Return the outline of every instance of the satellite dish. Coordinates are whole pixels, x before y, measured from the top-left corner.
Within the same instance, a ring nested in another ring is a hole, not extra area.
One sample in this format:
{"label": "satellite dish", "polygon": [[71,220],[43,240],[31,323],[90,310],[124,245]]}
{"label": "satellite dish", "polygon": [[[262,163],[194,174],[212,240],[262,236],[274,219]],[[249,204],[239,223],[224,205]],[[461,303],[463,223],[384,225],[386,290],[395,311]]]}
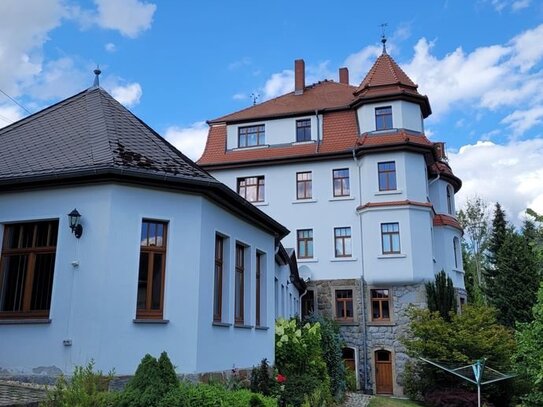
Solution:
{"label": "satellite dish", "polygon": [[312,279],[312,273],[310,267],[309,267],[306,265],[301,265],[298,270],[300,277],[303,281],[308,282]]}

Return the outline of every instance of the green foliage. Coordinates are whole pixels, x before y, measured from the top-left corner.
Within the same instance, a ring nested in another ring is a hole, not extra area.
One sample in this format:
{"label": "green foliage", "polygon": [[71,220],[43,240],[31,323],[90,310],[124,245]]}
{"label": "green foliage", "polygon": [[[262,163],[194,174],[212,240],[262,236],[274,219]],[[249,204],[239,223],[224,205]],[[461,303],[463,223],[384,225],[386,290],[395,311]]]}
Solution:
{"label": "green foliage", "polygon": [[539,288],[537,302],[533,309],[533,315],[534,319],[532,322],[518,325],[519,330],[516,335],[518,349],[513,359],[517,370],[523,382],[529,384],[529,388],[523,399],[524,405],[530,407],[543,405],[543,283]]}
{"label": "green foliage", "polygon": [[349,368],[345,368],[345,375],[346,389],[351,392],[353,392],[357,390],[356,372]]}
{"label": "green foliage", "polygon": [[435,282],[428,282],[425,284],[429,310],[433,312],[437,311],[443,319],[450,322],[451,314],[456,310],[456,298],[453,283],[451,278],[447,276],[444,270],[435,275]]}
{"label": "green foliage", "polygon": [[275,383],[272,375],[271,375],[269,363],[265,357],[261,362],[258,368],[253,368],[251,372],[250,386],[250,390],[255,393],[259,393],[268,396],[273,392]]}
{"label": "green foliage", "polygon": [[338,326],[334,321],[319,315],[313,315],[310,319],[311,322],[319,322],[321,329],[321,349],[327,368],[328,375],[330,378],[330,390],[336,401],[340,401],[343,397],[346,386],[345,376],[346,370],[342,355],[342,350],[344,343],[340,335]]}
{"label": "green foliage", "polygon": [[287,378],[280,393],[283,399],[290,405],[297,407],[309,403],[310,407],[333,404],[330,389],[330,380],[326,363],[324,359],[321,343],[322,336],[321,331],[321,326],[320,322],[300,324],[295,318],[288,320],[277,320],[276,325],[276,369]]}
{"label": "green foliage", "polygon": [[233,407],[246,407],[250,406],[269,407],[277,407],[277,400],[271,397],[267,397],[250,392],[249,390],[243,389],[233,391],[227,389],[223,386],[206,384],[194,384],[186,382],[182,382],[175,390],[169,392],[161,401],[158,407],[220,407],[224,406]]}
{"label": "green foliage", "polygon": [[100,371],[94,372],[94,362],[92,361],[84,367],[79,366],[75,368],[73,376],[69,382],[63,375],[59,378],[55,387],[47,393],[47,399],[42,405],[49,407],[105,407],[111,405],[115,397],[115,394],[107,393],[109,381],[112,379],[112,373],[105,375]]}
{"label": "green foliage", "polygon": [[[426,309],[411,308],[409,312],[411,337],[404,339],[404,343],[410,355],[414,357],[424,357],[428,359],[458,366],[468,364],[478,359],[487,358],[487,365],[499,371],[508,371],[511,367],[510,359],[515,347],[515,342],[511,331],[497,323],[495,309],[483,306],[474,306],[466,305],[461,314],[453,314],[450,322],[445,321],[437,312],[433,313]],[[405,372],[406,388],[410,397],[420,400],[430,389],[442,387],[451,385],[452,376],[420,362],[413,362]]]}
{"label": "green foliage", "polygon": [[149,354],[145,355],[138,367],[133,378],[129,382],[126,388],[121,394],[119,398],[119,406],[124,407],[155,407],[161,405],[161,401],[170,393],[176,391],[179,383],[173,367],[166,353],[167,352],[163,352],[158,360]]}

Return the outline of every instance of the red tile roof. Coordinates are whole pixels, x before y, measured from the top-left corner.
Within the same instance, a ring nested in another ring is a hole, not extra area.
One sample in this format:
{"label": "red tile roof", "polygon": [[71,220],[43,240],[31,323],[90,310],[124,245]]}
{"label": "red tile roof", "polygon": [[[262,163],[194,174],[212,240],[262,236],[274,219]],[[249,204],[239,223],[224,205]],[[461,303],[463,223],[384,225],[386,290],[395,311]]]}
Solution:
{"label": "red tile roof", "polygon": [[463,231],[463,229],[459,222],[453,217],[448,215],[442,214],[436,214],[433,219],[433,225],[436,226],[450,226],[455,228],[461,231]]}
{"label": "red tile roof", "polygon": [[432,175],[439,176],[444,179],[450,182],[453,186],[456,193],[461,187],[462,183],[460,179],[453,174],[452,170],[448,164],[443,161],[436,161],[429,166],[429,173]]}
{"label": "red tile roof", "polygon": [[357,142],[358,147],[367,148],[377,146],[382,146],[404,144],[417,144],[419,145],[433,148],[433,143],[427,139],[425,135],[421,133],[408,132],[404,130],[395,131],[380,133],[366,133],[360,136]]}
{"label": "red tile roof", "polygon": [[369,202],[363,205],[360,205],[356,210],[359,211],[369,208],[379,207],[398,206],[415,206],[431,208],[434,206],[429,202],[421,202],[406,200],[401,201],[397,201],[377,202]]}
{"label": "red tile roof", "polygon": [[354,98],[353,93],[356,87],[345,84],[326,80],[306,87],[301,95],[296,95],[292,92],[250,107],[240,111],[208,121],[209,123],[232,122],[237,122],[284,116],[293,116],[309,113],[313,114],[315,110],[333,109],[342,108],[348,108]]}

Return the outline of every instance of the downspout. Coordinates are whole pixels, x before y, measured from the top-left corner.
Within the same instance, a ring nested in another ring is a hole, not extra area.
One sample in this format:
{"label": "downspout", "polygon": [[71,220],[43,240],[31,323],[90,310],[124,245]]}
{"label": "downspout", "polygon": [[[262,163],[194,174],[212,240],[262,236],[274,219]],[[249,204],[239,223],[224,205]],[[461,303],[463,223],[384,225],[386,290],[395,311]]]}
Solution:
{"label": "downspout", "polygon": [[299,310],[298,317],[299,315],[299,320],[302,321],[302,301],[303,297],[307,294],[308,290],[307,287],[304,292],[299,298]]}
{"label": "downspout", "polygon": [[[364,257],[363,252],[362,229],[363,228],[361,215],[357,210],[357,214],[359,218],[360,232],[360,246],[361,268],[361,284],[360,288],[361,294],[361,305],[362,303],[361,319],[364,339],[363,339],[362,343],[364,382],[363,391],[367,394],[369,387],[368,360],[367,347],[367,339],[366,306],[365,275],[364,270]],[[356,157],[354,148],[352,151],[353,159],[358,168],[359,203],[359,205],[362,205],[362,184],[360,170],[361,162]]]}

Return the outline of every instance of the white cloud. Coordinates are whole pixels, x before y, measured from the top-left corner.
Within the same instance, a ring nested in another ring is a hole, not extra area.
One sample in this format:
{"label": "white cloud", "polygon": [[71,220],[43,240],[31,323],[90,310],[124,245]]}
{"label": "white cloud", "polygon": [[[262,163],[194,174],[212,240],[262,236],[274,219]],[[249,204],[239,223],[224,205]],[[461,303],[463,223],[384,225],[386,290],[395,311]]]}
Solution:
{"label": "white cloud", "polygon": [[518,136],[537,125],[542,123],[543,119],[543,106],[536,106],[532,108],[527,110],[517,110],[505,117],[501,122],[504,124],[508,124],[510,129],[512,129],[515,136]]}
{"label": "white cloud", "polygon": [[194,161],[200,158],[203,152],[207,138],[208,132],[208,126],[205,121],[200,121],[194,123],[188,127],[184,127],[172,126],[167,129],[164,137],[172,144],[184,154]]}
{"label": "white cloud", "polygon": [[243,93],[237,93],[232,96],[233,101],[234,100],[244,100],[248,98],[247,94]]}
{"label": "white cloud", "polygon": [[350,55],[345,59],[344,64],[349,70],[350,82],[356,84],[360,84],[362,80],[374,63],[376,59],[382,52],[382,48],[377,46],[372,45],[363,48],[363,49]]}
{"label": "white cloud", "polygon": [[524,9],[530,6],[531,2],[531,0],[518,0],[513,2],[512,6],[511,6],[513,11]]}
{"label": "white cloud", "polygon": [[531,3],[531,0],[485,0],[488,4],[488,1],[496,11],[500,13],[506,9],[510,7],[512,11],[518,11],[529,7]]}
{"label": "white cloud", "polygon": [[119,102],[127,107],[131,107],[139,103],[140,99],[142,95],[142,89],[140,84],[136,82],[137,83],[131,83],[124,85],[118,85],[111,88],[110,91],[111,95]]}
{"label": "white cloud", "polygon": [[22,109],[15,105],[9,105],[0,105],[0,128],[4,127],[14,122],[20,120],[24,116]]}
{"label": "white cloud", "polygon": [[239,60],[233,62],[228,65],[228,69],[231,70],[235,70],[240,68],[244,66],[250,65],[252,62],[251,58],[247,57],[244,57]]}
{"label": "white cloud", "polygon": [[154,14],[157,6],[155,4],[143,2],[138,0],[95,0],[98,9],[98,13],[96,17],[96,23],[103,28],[118,30],[124,36],[131,38],[135,38],[144,31],[149,29],[152,23]]}
{"label": "white cloud", "polygon": [[506,210],[511,221],[519,225],[523,219],[525,208],[530,207],[539,212],[543,212],[543,168],[541,164],[543,160],[543,138],[518,141],[511,141],[503,146],[489,141],[479,141],[475,144],[462,146],[458,152],[448,154],[451,165],[456,175],[462,179],[463,185],[457,196],[460,207],[465,204],[466,199],[475,195],[479,196],[489,202],[500,202]]}
{"label": "white cloud", "polygon": [[113,43],[106,43],[104,47],[107,52],[112,53],[116,52],[117,49],[115,44]]}

